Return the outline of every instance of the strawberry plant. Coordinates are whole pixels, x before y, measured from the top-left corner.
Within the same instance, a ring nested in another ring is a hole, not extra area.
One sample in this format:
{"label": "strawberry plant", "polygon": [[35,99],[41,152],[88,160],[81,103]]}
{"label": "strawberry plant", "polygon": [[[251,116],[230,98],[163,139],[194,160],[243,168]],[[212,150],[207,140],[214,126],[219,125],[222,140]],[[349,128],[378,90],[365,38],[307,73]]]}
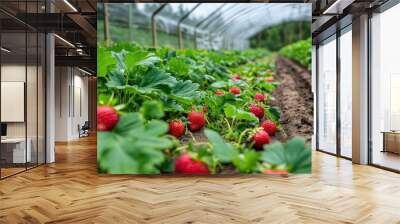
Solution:
{"label": "strawberry plant", "polygon": [[97,158],[99,172],[105,173],[154,174],[166,173],[189,174],[214,174],[227,172],[281,174],[305,172],[311,166],[307,157],[310,150],[305,147],[306,143],[296,139],[283,144],[279,143],[275,133],[280,132],[280,109],[269,104],[273,93],[279,84],[274,78],[274,59],[266,50],[254,49],[242,51],[223,51],[190,49],[184,50],[177,50],[165,47],[155,49],[121,42],[112,44],[109,48],[99,43],[98,52],[98,154]]}
{"label": "strawberry plant", "polygon": [[296,61],[305,67],[309,70],[311,69],[311,63],[312,57],[311,55],[312,51],[312,47],[311,49],[312,42],[311,38],[305,40],[299,41],[282,48],[280,51],[281,54],[286,57],[295,61]]}

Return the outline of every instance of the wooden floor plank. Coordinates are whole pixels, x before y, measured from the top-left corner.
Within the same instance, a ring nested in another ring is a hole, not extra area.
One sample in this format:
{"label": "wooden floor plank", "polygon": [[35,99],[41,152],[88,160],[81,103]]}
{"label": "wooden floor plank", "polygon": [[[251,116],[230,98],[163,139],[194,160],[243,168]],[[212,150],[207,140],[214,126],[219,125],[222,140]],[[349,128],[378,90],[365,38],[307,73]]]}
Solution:
{"label": "wooden floor plank", "polygon": [[400,175],[368,166],[355,165],[348,161],[318,152],[313,152],[313,173],[309,175],[299,175],[287,177],[255,175],[251,176],[205,177],[149,177],[126,175],[107,176],[97,174],[96,161],[96,140],[94,136],[66,144],[56,144],[56,163],[40,167],[0,181],[0,223],[174,223],[345,223],[400,223]]}

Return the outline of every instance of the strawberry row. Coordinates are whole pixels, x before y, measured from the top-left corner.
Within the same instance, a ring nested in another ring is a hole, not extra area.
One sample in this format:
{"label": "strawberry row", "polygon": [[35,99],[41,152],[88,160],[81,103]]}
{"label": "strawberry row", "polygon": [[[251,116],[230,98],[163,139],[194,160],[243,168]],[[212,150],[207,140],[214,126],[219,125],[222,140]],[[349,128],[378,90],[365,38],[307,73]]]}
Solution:
{"label": "strawberry row", "polygon": [[[280,114],[279,109],[268,104],[278,83],[273,80],[273,62],[270,57],[265,57],[268,52],[258,50],[246,51],[224,51],[218,52],[202,50],[191,50],[176,51],[168,48],[148,49],[132,44],[118,43],[108,48],[100,46],[98,50],[99,58],[98,96],[99,101],[98,114],[98,155],[99,171],[106,173],[133,173],[140,174],[173,173],[193,174],[237,172],[246,173],[292,173],[309,171],[308,151],[303,140],[297,139],[284,144],[274,142],[273,137],[280,129],[279,120]],[[284,156],[288,153],[297,154],[297,156]]]}

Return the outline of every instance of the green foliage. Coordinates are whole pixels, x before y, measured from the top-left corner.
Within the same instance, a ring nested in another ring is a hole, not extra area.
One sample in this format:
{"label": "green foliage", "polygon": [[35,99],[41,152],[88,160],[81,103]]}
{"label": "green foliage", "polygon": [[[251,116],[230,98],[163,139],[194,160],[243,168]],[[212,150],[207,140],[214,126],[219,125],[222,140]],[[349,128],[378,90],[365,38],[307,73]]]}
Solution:
{"label": "green foliage", "polygon": [[[280,83],[274,82],[266,82],[264,78],[273,76],[274,66],[268,51],[257,49],[241,51],[188,50],[177,50],[166,47],[155,49],[118,41],[109,47],[99,44],[98,85],[98,104],[113,105],[121,116],[116,127],[106,132],[98,132],[98,166],[100,172],[111,173],[151,174],[174,172],[174,158],[185,152],[195,159],[205,162],[212,173],[216,173],[228,167],[232,167],[239,173],[260,173],[267,168],[283,167],[290,172],[305,172],[308,165],[306,158],[309,154],[299,153],[292,147],[301,147],[296,143],[287,143],[288,149],[282,146],[290,155],[281,155],[273,150],[255,151],[252,147],[251,134],[259,124],[259,119],[248,111],[249,104],[254,103],[254,95],[259,92],[271,94]],[[191,110],[204,111],[207,122],[204,133],[209,142],[190,141],[184,145],[169,134],[167,121],[179,119],[187,124],[187,115]],[[264,108],[266,118],[273,120],[279,125],[280,109],[270,106],[267,100],[258,104]],[[241,88],[241,95],[234,95],[228,92],[233,86]],[[234,80],[230,77],[235,73],[240,75],[241,80]],[[224,95],[216,95],[215,90],[222,91]]]}
{"label": "green foliage", "polygon": [[118,174],[155,174],[160,172],[158,167],[164,162],[165,158],[162,151],[171,147],[174,143],[163,135],[168,131],[168,127],[165,122],[156,120],[150,121],[145,121],[140,113],[128,113],[121,116],[117,126],[111,132],[98,132],[98,154],[97,156],[100,170],[104,172]]}
{"label": "green foliage", "polygon": [[282,55],[286,57],[296,61],[305,67],[309,70],[311,69],[312,51],[312,43],[311,38],[308,39],[296,42],[281,49],[280,52]]}
{"label": "green foliage", "polygon": [[145,101],[140,109],[140,111],[147,120],[155,119],[159,119],[163,117],[164,116],[163,105],[160,101],[157,101],[154,100],[150,101]]}
{"label": "green foliage", "polygon": [[287,170],[292,173],[311,173],[311,150],[305,147],[306,144],[304,139],[300,138],[295,138],[290,140],[283,144],[281,143],[276,143],[264,146],[264,151],[262,155],[261,159],[274,167],[283,167]]}
{"label": "green foliage", "polygon": [[285,46],[304,39],[311,37],[311,21],[296,21],[292,22],[288,22],[269,27],[254,36],[250,40],[250,46],[254,48],[266,48],[272,51],[277,51]]}
{"label": "green foliage", "polygon": [[225,140],[216,132],[212,130],[208,129],[206,131],[205,129],[205,134],[210,142],[211,142],[214,155],[222,162],[226,162],[225,163],[233,161],[238,155],[239,154],[237,150],[230,144],[225,142]]}

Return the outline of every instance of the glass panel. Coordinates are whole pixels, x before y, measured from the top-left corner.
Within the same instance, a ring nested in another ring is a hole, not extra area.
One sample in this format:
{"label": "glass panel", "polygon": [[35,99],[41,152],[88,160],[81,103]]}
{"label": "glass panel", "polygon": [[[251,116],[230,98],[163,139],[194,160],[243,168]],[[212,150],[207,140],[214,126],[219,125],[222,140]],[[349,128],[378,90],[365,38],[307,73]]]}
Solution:
{"label": "glass panel", "polygon": [[27,91],[26,100],[27,108],[26,106],[27,116],[27,141],[28,145],[27,149],[32,153],[28,153],[29,158],[27,164],[28,168],[33,167],[37,165],[38,151],[37,135],[38,129],[38,118],[37,120],[38,113],[38,109],[37,105],[38,101],[38,86],[37,88],[38,80],[38,70],[37,66],[38,62],[38,48],[37,50],[38,42],[38,37],[36,32],[28,32],[27,35],[28,40],[27,43],[28,60],[27,65],[27,78],[26,85]]}
{"label": "glass panel", "polygon": [[400,170],[400,118],[399,101],[398,97],[400,94],[400,64],[398,60],[398,52],[400,52],[400,46],[398,42],[400,34],[394,27],[398,27],[398,21],[400,21],[400,5],[397,5],[392,8],[380,14],[374,15],[371,21],[372,23],[372,67],[371,90],[372,100],[371,104],[372,112],[371,111],[372,120],[371,130],[372,136],[372,163],[393,169]]}
{"label": "glass panel", "polygon": [[340,40],[340,104],[340,109],[341,131],[341,155],[347,157],[352,158],[352,36],[351,25],[348,29],[344,31],[345,33],[341,35]]}
{"label": "glass panel", "polygon": [[1,120],[2,126],[1,155],[2,177],[8,176],[25,170],[26,162],[31,160],[31,153],[29,146],[27,152],[26,147],[26,127],[25,110],[26,72],[26,33],[7,33],[3,32],[1,35],[1,42],[2,48],[8,50],[1,50],[2,57],[1,58]]}
{"label": "glass panel", "polygon": [[46,58],[45,45],[45,35],[40,33],[39,32],[38,55],[38,92],[38,148],[38,164],[42,164],[45,163],[45,62]]}
{"label": "glass panel", "polygon": [[[249,46],[249,38],[267,27],[286,21],[311,21],[311,4],[303,4],[289,3],[285,4],[263,3],[254,4],[244,3],[201,3],[182,23],[181,27],[182,29],[185,47],[194,47],[194,37],[199,38],[196,42],[199,48],[232,48],[239,49]],[[154,11],[162,5],[159,3],[133,3],[115,4],[109,3],[109,10],[110,31],[114,36],[110,37],[115,41],[122,40],[129,40],[138,42],[144,45],[152,45],[151,26],[151,16]],[[159,45],[178,47],[177,25],[179,20],[197,6],[197,3],[168,3],[160,12],[156,17],[157,25],[157,41]],[[98,22],[99,31],[98,34],[98,40],[103,40],[104,32],[103,4],[99,3],[98,8],[99,13]],[[279,7],[280,15],[268,16],[272,10],[276,10]]]}
{"label": "glass panel", "polygon": [[334,36],[327,42],[319,46],[318,51],[318,114],[319,118],[318,127],[318,145],[319,149],[325,151],[336,154],[336,36]]}

